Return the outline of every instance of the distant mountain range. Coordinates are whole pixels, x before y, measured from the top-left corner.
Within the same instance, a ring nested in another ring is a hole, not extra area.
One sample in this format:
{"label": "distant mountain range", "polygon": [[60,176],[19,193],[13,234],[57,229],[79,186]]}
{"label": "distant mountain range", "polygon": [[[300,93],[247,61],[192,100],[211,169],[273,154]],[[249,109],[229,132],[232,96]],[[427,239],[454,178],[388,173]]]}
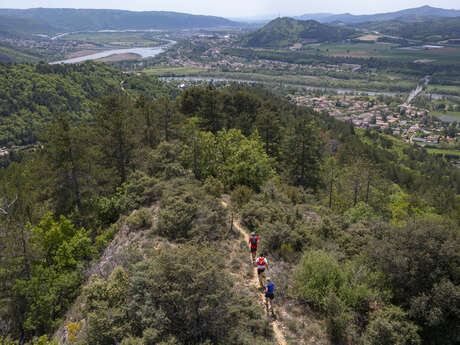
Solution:
{"label": "distant mountain range", "polygon": [[320,13],[312,14],[305,14],[300,16],[294,17],[295,19],[306,20],[316,20],[323,23],[340,23],[351,24],[367,22],[396,20],[403,21],[417,21],[421,19],[449,17],[456,17],[460,16],[460,10],[436,8],[429,6],[421,6],[423,7],[414,8],[393,12],[375,14],[365,15],[354,15],[349,13],[339,14]]}
{"label": "distant mountain range", "polygon": [[427,42],[435,42],[449,40],[449,43],[456,44],[460,44],[460,17],[453,18],[443,18],[427,19],[421,22],[388,21],[378,21],[355,24],[352,27],[360,28],[364,28],[368,30],[412,40],[419,40]]}
{"label": "distant mountain range", "polygon": [[277,48],[291,46],[297,43],[333,41],[340,41],[356,35],[355,30],[350,28],[323,24],[313,20],[299,20],[285,17],[276,19],[272,21],[260,29],[250,34],[246,35],[243,39],[243,45],[251,47],[260,47]]}
{"label": "distant mountain range", "polygon": [[[0,21],[0,31],[4,27],[10,31],[24,32],[23,23],[29,32],[29,30],[39,33],[103,30],[154,29],[180,29],[213,27],[232,26],[238,25],[236,23],[227,19],[220,17],[187,14],[174,12],[154,11],[135,12],[122,10],[96,9],[70,9],[64,8],[60,9],[50,8],[34,8],[32,9],[0,9],[0,16],[5,16],[12,19],[5,25],[2,26]],[[16,26],[14,20],[16,20]]]}

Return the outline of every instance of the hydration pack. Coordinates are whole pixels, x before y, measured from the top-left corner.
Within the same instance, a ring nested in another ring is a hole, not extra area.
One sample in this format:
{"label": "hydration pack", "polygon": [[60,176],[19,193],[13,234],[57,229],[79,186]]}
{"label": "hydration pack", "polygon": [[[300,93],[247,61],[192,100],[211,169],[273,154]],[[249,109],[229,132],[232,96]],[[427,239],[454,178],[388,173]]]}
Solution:
{"label": "hydration pack", "polygon": [[265,258],[263,257],[259,257],[258,260],[257,264],[260,266],[265,266]]}

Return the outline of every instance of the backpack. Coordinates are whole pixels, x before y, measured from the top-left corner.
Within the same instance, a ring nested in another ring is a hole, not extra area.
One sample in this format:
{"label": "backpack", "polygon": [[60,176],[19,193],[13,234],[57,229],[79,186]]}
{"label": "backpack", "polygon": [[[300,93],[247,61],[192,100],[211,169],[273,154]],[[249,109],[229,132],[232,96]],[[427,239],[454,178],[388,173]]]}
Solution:
{"label": "backpack", "polygon": [[257,261],[257,264],[260,266],[265,266],[265,257],[259,257]]}
{"label": "backpack", "polygon": [[251,237],[251,245],[254,247],[258,246],[257,245],[257,237],[253,236],[255,237]]}

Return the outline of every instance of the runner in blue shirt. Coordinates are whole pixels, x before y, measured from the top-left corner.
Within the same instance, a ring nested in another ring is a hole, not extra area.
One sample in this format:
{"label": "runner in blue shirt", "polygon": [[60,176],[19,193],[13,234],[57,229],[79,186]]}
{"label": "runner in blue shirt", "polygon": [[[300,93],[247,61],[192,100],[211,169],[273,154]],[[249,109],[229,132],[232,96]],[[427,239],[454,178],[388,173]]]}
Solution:
{"label": "runner in blue shirt", "polygon": [[272,316],[274,316],[273,306],[274,292],[275,285],[268,276],[266,279],[267,281],[267,285],[265,285],[265,295],[267,314],[269,311],[270,308]]}

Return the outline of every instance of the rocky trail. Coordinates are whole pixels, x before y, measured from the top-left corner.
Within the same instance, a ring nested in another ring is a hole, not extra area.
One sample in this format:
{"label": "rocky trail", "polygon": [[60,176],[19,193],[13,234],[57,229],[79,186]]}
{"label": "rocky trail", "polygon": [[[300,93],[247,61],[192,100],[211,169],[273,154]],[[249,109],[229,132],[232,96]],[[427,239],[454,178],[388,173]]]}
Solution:
{"label": "rocky trail", "polygon": [[[267,319],[272,325],[276,341],[280,345],[287,345],[287,343],[284,335],[279,321],[275,320],[269,315],[267,315]],[[249,234],[239,223],[237,219],[234,219],[232,224],[235,229],[242,235],[245,240],[249,239]],[[257,276],[257,267],[253,267],[254,271],[250,284],[259,290],[259,282]],[[263,293],[260,293],[259,303],[265,307],[265,298]],[[248,254],[250,262],[252,262],[251,254],[248,249]],[[227,208],[228,204],[226,202],[222,201],[222,205]]]}

